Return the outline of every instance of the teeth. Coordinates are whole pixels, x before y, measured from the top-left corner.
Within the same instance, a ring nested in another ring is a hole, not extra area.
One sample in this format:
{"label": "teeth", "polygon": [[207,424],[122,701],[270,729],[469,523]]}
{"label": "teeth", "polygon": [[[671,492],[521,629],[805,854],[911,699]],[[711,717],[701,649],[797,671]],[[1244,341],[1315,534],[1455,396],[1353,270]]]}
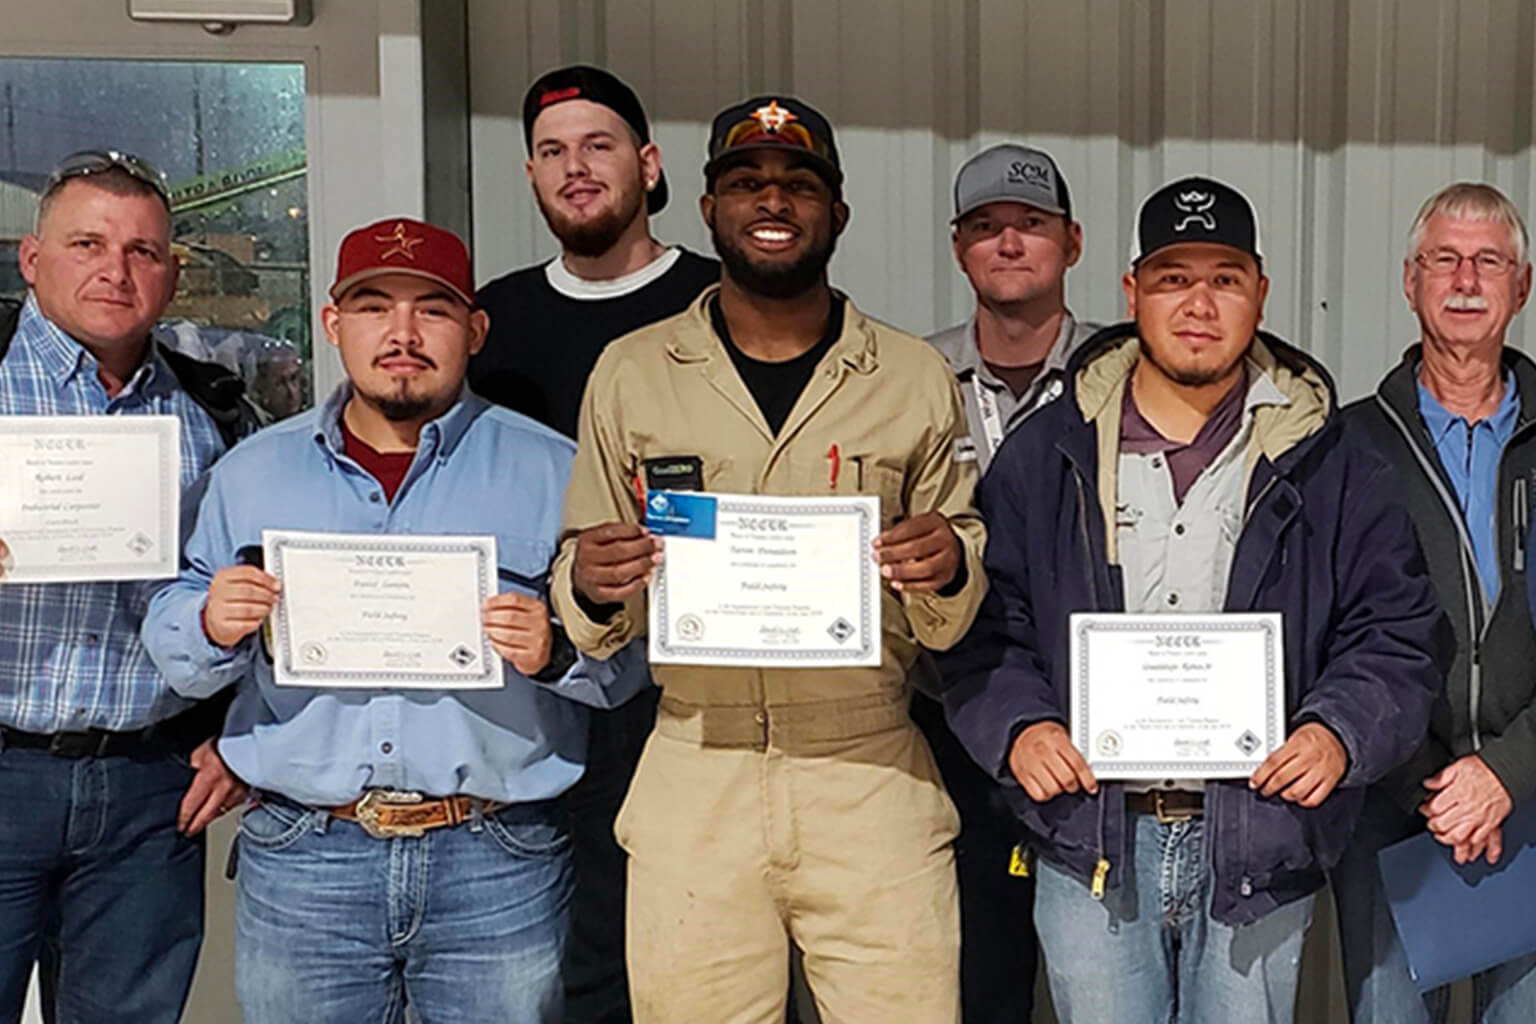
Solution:
{"label": "teeth", "polygon": [[793,237],[793,233],[787,230],[771,228],[758,228],[751,232],[752,237],[759,240],[770,242],[787,242]]}

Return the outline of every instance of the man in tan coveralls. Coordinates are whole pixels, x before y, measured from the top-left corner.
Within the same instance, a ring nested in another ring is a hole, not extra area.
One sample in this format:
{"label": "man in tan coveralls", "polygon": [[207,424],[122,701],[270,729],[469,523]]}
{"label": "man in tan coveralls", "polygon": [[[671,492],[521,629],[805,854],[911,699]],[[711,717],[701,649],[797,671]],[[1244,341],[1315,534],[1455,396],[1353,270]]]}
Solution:
{"label": "man in tan coveralls", "polygon": [[879,668],[771,669],[656,665],[653,674],[664,691],[656,725],[615,828],[629,856],[628,961],[636,1021],[776,1024],[784,1019],[788,940],[803,949],[806,974],[826,1024],[958,1023],[958,914],[952,848],[958,822],[925,742],[907,715],[906,675],[920,644],[944,649],[965,633],[983,593],[983,528],[972,507],[976,460],[951,372],[931,346],[866,317],[826,283],[826,264],[848,216],[831,128],[820,114],[794,99],[763,97],[729,109],[714,120],[701,208],[723,263],[723,279],[683,313],[622,338],[603,353],[586,390],[552,599],[575,645],[599,657],[616,651],[646,627],[646,583],[663,547],[640,523],[637,488],[787,495],[877,494],[883,523],[872,553],[883,573],[883,660]]}

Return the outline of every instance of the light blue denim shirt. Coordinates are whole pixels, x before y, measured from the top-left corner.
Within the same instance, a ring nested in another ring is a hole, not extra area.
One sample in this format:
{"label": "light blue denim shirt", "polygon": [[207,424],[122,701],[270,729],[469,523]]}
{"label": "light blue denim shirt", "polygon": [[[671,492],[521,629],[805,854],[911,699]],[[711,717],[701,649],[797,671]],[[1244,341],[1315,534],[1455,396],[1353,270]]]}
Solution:
{"label": "light blue denim shirt", "polygon": [[1503,451],[1518,425],[1521,401],[1513,373],[1506,374],[1504,396],[1494,414],[1473,424],[1447,411],[1421,382],[1417,384],[1419,412],[1432,439],[1441,464],[1454,488],[1474,554],[1480,580],[1490,604],[1497,600],[1501,585],[1497,543],[1496,514],[1499,465]]}
{"label": "light blue denim shirt", "polygon": [[629,647],[607,662],[581,658],[560,681],[540,685],[505,664],[502,689],[470,691],[317,689],[274,685],[272,667],[256,635],[227,650],[211,644],[201,628],[201,612],[213,573],[236,562],[240,548],[261,543],[262,529],[387,534],[488,534],[496,537],[502,590],[535,592],[515,581],[543,579],[555,551],[562,500],[575,447],[570,440],[518,414],[492,406],[466,390],[446,414],[423,427],[413,463],[392,502],[375,479],[345,455],[338,418],[351,392],[345,384],[319,408],[263,430],[231,451],[212,471],[178,580],[155,596],[144,624],[144,642],[174,691],[198,698],[235,683],[239,687],[218,750],[245,782],[315,807],[345,804],[375,786],[411,790],[434,796],[463,794],[510,803],[553,798],[580,777],[586,755],[587,704],[604,707],[623,702],[647,683],[642,651]]}

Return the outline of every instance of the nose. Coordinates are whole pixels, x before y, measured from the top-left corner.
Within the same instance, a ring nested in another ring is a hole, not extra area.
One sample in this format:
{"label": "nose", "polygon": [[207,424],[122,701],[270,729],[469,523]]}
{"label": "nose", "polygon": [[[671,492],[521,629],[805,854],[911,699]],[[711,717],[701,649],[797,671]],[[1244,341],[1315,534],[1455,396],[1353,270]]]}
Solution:
{"label": "nose", "polygon": [[1463,256],[1460,261],[1452,278],[1453,285],[1457,291],[1472,293],[1478,292],[1480,285],[1480,280],[1478,276],[1474,259]]}
{"label": "nose", "polygon": [[131,287],[132,279],[130,272],[130,256],[124,248],[109,248],[101,259],[98,271],[103,278],[115,286],[124,289]]}
{"label": "nose", "polygon": [[1025,253],[1025,233],[1012,226],[1005,226],[999,233],[999,243],[998,250],[1000,254],[1016,256]]}
{"label": "nose", "polygon": [[1185,315],[1198,319],[1213,319],[1218,311],[1208,282],[1202,280],[1195,283],[1188,296],[1181,310]]}
{"label": "nose", "polygon": [[566,179],[585,177],[589,172],[583,154],[579,145],[565,148],[562,160],[562,169]]}
{"label": "nose", "polygon": [[416,347],[420,340],[414,306],[409,302],[397,302],[392,305],[388,316],[386,340],[390,343],[409,349]]}
{"label": "nose", "polygon": [[781,215],[789,211],[788,193],[778,182],[768,182],[757,193],[757,206],[760,211],[772,215]]}

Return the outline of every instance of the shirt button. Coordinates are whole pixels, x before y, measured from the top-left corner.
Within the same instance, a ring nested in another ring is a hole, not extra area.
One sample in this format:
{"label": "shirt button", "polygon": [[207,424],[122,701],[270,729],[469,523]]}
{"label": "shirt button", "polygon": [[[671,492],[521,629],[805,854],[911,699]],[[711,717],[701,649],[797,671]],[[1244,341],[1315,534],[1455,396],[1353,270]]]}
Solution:
{"label": "shirt button", "polygon": [[1155,456],[1150,460],[1150,464],[1153,469],[1160,469],[1162,466],[1162,460],[1160,456]]}
{"label": "shirt button", "polygon": [[754,721],[760,725],[765,724],[766,720],[766,716],[763,712],[759,712],[754,715]]}
{"label": "shirt button", "polygon": [[1175,592],[1171,592],[1166,596],[1167,604],[1171,606],[1176,606],[1179,602],[1179,595]]}
{"label": "shirt button", "polygon": [[1185,526],[1181,523],[1174,526],[1174,533],[1179,536],[1185,535]]}
{"label": "shirt button", "polygon": [[86,643],[91,646],[96,646],[100,641],[99,635],[95,633],[87,633],[85,639]]}
{"label": "shirt button", "polygon": [[391,742],[386,741],[381,744],[380,749],[383,754],[390,755],[393,750],[393,746]]}
{"label": "shirt button", "polygon": [[378,492],[374,492],[369,495],[370,502],[375,503],[382,503],[382,495]]}

